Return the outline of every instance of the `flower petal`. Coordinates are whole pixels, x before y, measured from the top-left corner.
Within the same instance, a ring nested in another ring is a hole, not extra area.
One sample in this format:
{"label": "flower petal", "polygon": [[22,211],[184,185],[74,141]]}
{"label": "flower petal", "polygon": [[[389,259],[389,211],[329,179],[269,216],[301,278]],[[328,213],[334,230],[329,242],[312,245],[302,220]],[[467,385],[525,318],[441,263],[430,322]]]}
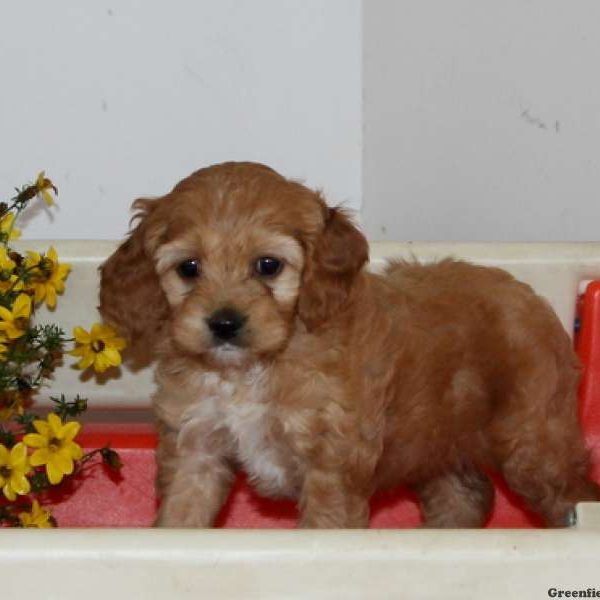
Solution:
{"label": "flower petal", "polygon": [[31,434],[27,434],[23,437],[23,441],[28,447],[33,448],[43,448],[47,447],[48,443],[48,438],[42,435],[33,433]]}
{"label": "flower petal", "polygon": [[95,341],[100,339],[103,337],[104,327],[101,323],[94,323],[92,326],[90,333],[92,340]]}
{"label": "flower petal", "polygon": [[69,443],[64,446],[73,460],[79,460],[83,456],[83,452],[81,448],[78,444],[74,442]]}
{"label": "flower petal", "polygon": [[0,318],[4,321],[11,322],[13,319],[12,311],[11,313],[6,307],[2,306],[0,306]]}
{"label": "flower petal", "polygon": [[102,352],[108,363],[112,366],[119,366],[122,361],[120,353],[115,349],[106,347]]}
{"label": "flower petal", "polygon": [[51,484],[55,485],[61,482],[63,478],[63,473],[57,465],[53,455],[49,461],[46,465],[46,471],[48,478]]}
{"label": "flower petal", "polygon": [[14,303],[12,312],[15,319],[18,318],[28,318],[31,314],[31,299],[29,295],[25,294],[20,294],[17,298]]}
{"label": "flower petal", "polygon": [[95,355],[94,366],[94,370],[100,373],[104,372],[111,366],[109,362],[102,352]]}
{"label": "flower petal", "polygon": [[15,219],[15,214],[11,212],[10,212],[3,216],[0,220],[0,228],[3,232],[7,233],[10,229]]}
{"label": "flower petal", "polygon": [[69,452],[62,449],[55,453],[52,458],[50,462],[58,468],[62,473],[67,475],[72,473],[74,469],[74,464]]}
{"label": "flower petal", "polygon": [[[80,344],[91,344],[92,340],[90,334],[86,330],[79,326],[76,326],[73,330],[73,335],[76,341]],[[0,315],[1,317],[1,312]]]}
{"label": "flower petal", "polygon": [[13,467],[22,465],[25,466],[27,461],[27,447],[23,442],[19,442],[11,449],[10,454],[10,460]]}
{"label": "flower petal", "polygon": [[61,432],[63,425],[62,421],[59,416],[53,413],[49,413],[47,419],[49,425],[52,436],[58,439],[61,439]]}
{"label": "flower petal", "polygon": [[44,299],[46,295],[46,285],[42,283],[43,284],[35,284],[34,289],[34,300],[36,304],[37,304],[41,303]]}
{"label": "flower petal", "polygon": [[56,291],[54,287],[50,285],[45,285],[46,297],[46,303],[49,309],[54,309],[56,306],[56,302],[57,300],[56,295]]}
{"label": "flower petal", "polygon": [[88,368],[94,363],[96,355],[91,351],[89,351],[77,364],[77,368],[83,370]]}
{"label": "flower petal", "polygon": [[40,192],[41,196],[48,206],[52,206],[54,204],[54,200],[52,196],[48,191],[47,189],[41,189]]}
{"label": "flower petal", "polygon": [[10,480],[10,484],[13,490],[19,495],[25,495],[29,493],[31,489],[30,483],[23,473],[13,473]]}
{"label": "flower petal", "polygon": [[34,251],[27,251],[27,256],[25,260],[25,266],[29,269],[35,267],[40,263],[41,259],[41,255]]}
{"label": "flower petal", "polygon": [[72,265],[68,263],[60,263],[56,270],[56,274],[57,278],[61,280],[65,278],[70,272],[72,268]]}
{"label": "flower petal", "polygon": [[16,499],[16,495],[10,484],[9,480],[8,482],[6,482],[2,489],[4,495],[8,500],[12,502]]}
{"label": "flower petal", "polygon": [[56,277],[53,277],[50,281],[50,283],[55,290],[57,294],[61,294],[65,291],[65,286],[64,282]]}
{"label": "flower petal", "polygon": [[62,429],[59,440],[60,439],[70,442],[76,437],[79,432],[81,428],[81,424],[76,421],[69,421],[63,425]]}
{"label": "flower petal", "polygon": [[41,435],[49,438],[51,433],[49,425],[46,421],[37,419],[33,421],[33,425],[37,432]]}
{"label": "flower petal", "polygon": [[50,458],[51,454],[48,448],[41,448],[34,451],[30,457],[30,464],[35,467],[47,464]]}
{"label": "flower petal", "polygon": [[[22,329],[16,326],[12,323],[5,323],[6,327],[1,328],[5,331],[7,337],[12,340],[20,337],[25,334],[25,330]],[[0,323],[0,327],[4,324]]]}

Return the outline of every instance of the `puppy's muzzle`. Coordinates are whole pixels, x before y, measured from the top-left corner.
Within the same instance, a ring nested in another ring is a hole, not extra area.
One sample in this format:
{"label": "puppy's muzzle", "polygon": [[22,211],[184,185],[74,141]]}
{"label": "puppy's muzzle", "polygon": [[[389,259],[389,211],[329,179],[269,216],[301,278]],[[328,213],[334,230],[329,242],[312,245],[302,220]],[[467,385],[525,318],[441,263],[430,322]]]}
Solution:
{"label": "puppy's muzzle", "polygon": [[216,341],[229,342],[235,341],[239,336],[244,325],[248,318],[235,310],[230,308],[225,308],[217,311],[210,316],[207,320],[207,324]]}

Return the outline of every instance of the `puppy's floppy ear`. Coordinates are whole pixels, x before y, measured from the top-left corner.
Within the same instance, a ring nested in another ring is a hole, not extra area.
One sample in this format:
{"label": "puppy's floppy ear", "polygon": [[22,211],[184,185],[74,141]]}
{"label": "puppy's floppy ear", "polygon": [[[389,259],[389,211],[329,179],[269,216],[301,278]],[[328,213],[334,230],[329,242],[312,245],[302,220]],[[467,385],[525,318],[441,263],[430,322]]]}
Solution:
{"label": "puppy's floppy ear", "polygon": [[162,325],[168,314],[168,302],[160,286],[158,277],[155,271],[152,255],[166,229],[166,224],[158,218],[156,212],[160,200],[139,199],[132,205],[137,212],[133,220],[139,219],[139,223],[131,232],[128,238],[108,259],[100,268],[101,277],[99,310],[104,320],[118,329],[119,333],[126,337],[134,349],[143,347],[147,350],[153,347]]}
{"label": "puppy's floppy ear", "polygon": [[342,309],[357,275],[369,258],[368,244],[364,236],[354,225],[346,212],[339,208],[324,208],[327,212],[323,231],[316,241],[307,248],[307,257],[298,304],[298,314],[310,331]]}

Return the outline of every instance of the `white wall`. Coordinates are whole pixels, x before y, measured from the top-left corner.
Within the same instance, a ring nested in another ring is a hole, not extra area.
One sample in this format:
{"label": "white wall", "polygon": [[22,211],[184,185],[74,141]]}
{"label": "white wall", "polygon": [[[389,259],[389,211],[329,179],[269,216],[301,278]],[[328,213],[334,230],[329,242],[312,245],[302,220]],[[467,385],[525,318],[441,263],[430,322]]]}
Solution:
{"label": "white wall", "polygon": [[5,198],[15,186],[30,179],[44,167],[60,188],[60,204],[51,227],[49,216],[42,211],[32,217],[25,233],[30,238],[119,238],[126,232],[131,200],[141,195],[160,195],[180,179],[201,166],[226,160],[248,159],[266,162],[285,174],[323,188],[332,200],[359,208],[361,160],[361,45],[360,0],[229,0],[189,1],[134,0],[75,2],[68,0],[22,0],[4,4],[0,12],[0,195]]}
{"label": "white wall", "polygon": [[0,194],[4,196],[44,167],[61,188],[60,205],[53,224],[43,210],[34,215],[25,233],[30,238],[120,238],[126,230],[129,204],[136,196],[163,194],[179,179],[200,166],[233,158],[265,161],[287,175],[305,179],[309,185],[323,187],[332,202],[362,209],[363,222],[371,239],[422,240],[598,240],[600,217],[600,34],[600,3],[596,0],[420,0],[145,0],[73,2],[69,0],[25,0],[6,4],[0,12]]}
{"label": "white wall", "polygon": [[597,240],[600,236],[600,3],[596,0],[375,0],[364,1],[364,221],[371,239],[421,240]]}

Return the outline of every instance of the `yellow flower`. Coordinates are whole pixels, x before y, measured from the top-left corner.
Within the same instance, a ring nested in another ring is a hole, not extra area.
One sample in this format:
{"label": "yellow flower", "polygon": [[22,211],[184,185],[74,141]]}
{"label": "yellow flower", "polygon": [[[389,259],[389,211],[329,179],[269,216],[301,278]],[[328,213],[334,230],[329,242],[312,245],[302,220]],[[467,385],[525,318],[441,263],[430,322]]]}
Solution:
{"label": "yellow flower", "polygon": [[34,291],[34,299],[36,304],[42,302],[45,298],[48,308],[54,309],[56,305],[56,293],[63,294],[65,287],[64,281],[71,268],[71,264],[59,264],[57,252],[54,247],[50,247],[45,257],[38,253],[31,251],[27,252],[28,256],[25,262],[26,269],[32,270],[33,274],[32,278],[28,283],[27,288]]}
{"label": "yellow flower", "polygon": [[23,286],[22,282],[13,272],[16,267],[16,263],[12,260],[6,247],[0,244],[0,292],[5,292],[13,290],[22,290]]}
{"label": "yellow flower", "polygon": [[48,190],[52,190],[56,195],[58,192],[57,188],[54,185],[49,179],[45,178],[45,172],[43,171],[38,174],[35,184],[34,183],[38,195],[45,201],[48,206],[52,206],[54,203],[54,199]]}
{"label": "yellow flower", "polygon": [[10,240],[15,240],[19,238],[21,234],[20,230],[14,227],[14,223],[16,216],[14,213],[9,212],[4,215],[0,220],[0,231],[4,236],[5,239]]}
{"label": "yellow flower", "polygon": [[81,447],[73,441],[82,426],[77,421],[71,421],[64,424],[58,415],[51,413],[46,420],[34,420],[33,425],[37,433],[26,434],[23,438],[23,442],[28,446],[36,449],[30,457],[30,464],[35,467],[45,465],[48,479],[52,485],[62,482],[63,476],[72,473],[74,469],[74,460],[78,460],[82,455]]}
{"label": "yellow flower", "polygon": [[10,501],[14,501],[17,495],[27,495],[30,491],[30,483],[26,476],[31,470],[27,455],[27,448],[21,441],[9,450],[4,445],[0,444],[0,486],[5,497]]}
{"label": "yellow flower", "polygon": [[17,339],[25,334],[32,307],[31,298],[26,294],[21,294],[16,298],[11,311],[5,307],[0,306],[0,331],[9,339]]}
{"label": "yellow flower", "polygon": [[15,269],[16,263],[11,259],[5,246],[0,246],[0,271],[11,273]]}
{"label": "yellow flower", "polygon": [[34,251],[27,251],[27,256],[24,261],[24,265],[26,270],[30,271],[39,267],[44,257],[39,253]]}
{"label": "yellow flower", "polygon": [[112,366],[119,366],[121,363],[121,356],[120,351],[126,347],[126,343],[124,339],[120,337],[114,329],[107,325],[96,323],[92,327],[89,333],[81,327],[75,327],[73,333],[77,346],[70,354],[81,358],[77,365],[78,368],[85,369],[93,365],[94,370],[100,373],[105,371]]}
{"label": "yellow flower", "polygon": [[34,499],[32,503],[31,512],[20,512],[18,516],[22,526],[26,528],[50,528],[54,526],[50,512],[42,508],[37,500]]}

